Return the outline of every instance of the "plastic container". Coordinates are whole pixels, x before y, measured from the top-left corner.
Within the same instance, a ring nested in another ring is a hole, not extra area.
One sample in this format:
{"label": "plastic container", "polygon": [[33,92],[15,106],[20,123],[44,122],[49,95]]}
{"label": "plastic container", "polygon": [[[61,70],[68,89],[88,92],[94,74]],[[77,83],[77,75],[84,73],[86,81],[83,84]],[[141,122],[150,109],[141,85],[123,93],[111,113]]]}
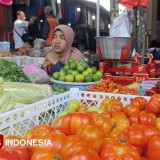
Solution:
{"label": "plastic container", "polygon": [[[56,115],[66,107],[70,100],[75,99],[76,99],[82,103],[86,103],[89,108],[93,102],[95,106],[99,107],[101,103],[106,97],[115,98],[119,98],[123,104],[125,106],[130,103],[131,99],[138,96],[129,95],[117,94],[116,94],[97,92],[93,92],[81,91],[80,92],[78,88],[72,88],[70,91],[57,95],[54,96],[26,106],[7,112],[3,114],[0,114],[0,134],[4,134],[4,136],[11,135],[15,135],[24,136],[29,129],[31,129],[37,125],[46,124],[52,124],[55,120]],[[151,97],[146,97],[144,98],[148,101]]]}
{"label": "plastic container", "polygon": [[[131,84],[134,82],[145,82],[145,81],[149,82],[150,87],[152,84],[153,86],[156,81],[157,83],[160,82],[160,78],[150,78],[149,79],[148,74],[134,74],[134,76],[113,76],[109,74],[104,74],[103,78],[106,79],[108,79],[116,83],[118,83],[124,86]],[[143,89],[145,89],[144,87]]]}
{"label": "plastic container", "polygon": [[73,82],[68,82],[58,81],[54,79],[51,78],[50,80],[60,87],[64,87],[63,86],[68,90],[70,90],[72,88],[79,88],[79,89],[84,91],[86,88],[86,87],[90,87],[92,85],[97,83],[99,81],[95,82],[85,82],[81,83]]}
{"label": "plastic container", "polygon": [[44,60],[44,57],[36,57],[22,56],[16,56],[14,57],[2,57],[2,58],[13,61],[19,65],[20,66],[34,64],[40,65],[39,66],[43,64]]}
{"label": "plastic container", "polygon": [[7,52],[10,52],[10,42],[4,41],[2,42],[0,42],[0,50]]}

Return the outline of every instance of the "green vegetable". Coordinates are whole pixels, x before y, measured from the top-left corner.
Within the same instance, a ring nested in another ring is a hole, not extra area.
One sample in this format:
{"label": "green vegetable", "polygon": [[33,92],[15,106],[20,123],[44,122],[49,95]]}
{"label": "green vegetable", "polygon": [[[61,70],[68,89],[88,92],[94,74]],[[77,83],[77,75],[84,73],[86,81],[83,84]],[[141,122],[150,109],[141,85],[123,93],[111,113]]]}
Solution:
{"label": "green vegetable", "polygon": [[[3,77],[3,80],[9,82],[25,82],[29,83],[31,82],[29,78],[25,75],[22,68],[18,66],[15,62],[1,58],[0,59],[0,77]],[[1,81],[0,79],[0,83],[1,85]]]}
{"label": "green vegetable", "polygon": [[3,94],[4,90],[4,89],[1,85],[0,87],[0,94]]}
{"label": "green vegetable", "polygon": [[0,77],[0,85],[3,83],[3,79],[4,78]]}
{"label": "green vegetable", "polygon": [[6,107],[4,112],[10,111],[10,110],[14,109],[15,104],[9,102],[7,106],[8,107]]}
{"label": "green vegetable", "polygon": [[11,101],[14,102],[22,103],[26,104],[30,104],[46,98],[53,96],[54,93],[53,92],[50,86],[46,84],[42,85],[44,84],[39,85],[39,84],[24,83],[20,83],[4,82],[2,85],[2,86],[4,89],[4,91],[11,94]]}
{"label": "green vegetable", "polygon": [[0,113],[3,113],[7,107],[10,102],[11,96],[9,93],[5,92],[4,92],[1,97],[0,100]]}

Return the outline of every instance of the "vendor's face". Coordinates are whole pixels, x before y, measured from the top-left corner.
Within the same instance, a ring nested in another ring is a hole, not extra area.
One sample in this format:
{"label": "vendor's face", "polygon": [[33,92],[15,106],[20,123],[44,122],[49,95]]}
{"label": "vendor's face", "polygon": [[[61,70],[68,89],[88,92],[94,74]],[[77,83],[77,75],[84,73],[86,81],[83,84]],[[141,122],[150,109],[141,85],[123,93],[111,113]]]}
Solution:
{"label": "vendor's face", "polygon": [[24,13],[25,12],[21,12],[18,18],[23,21],[25,21],[26,17]]}
{"label": "vendor's face", "polygon": [[58,30],[53,34],[52,39],[52,47],[55,52],[59,54],[63,54],[63,53],[65,50],[67,46],[67,42],[64,35],[62,31]]}

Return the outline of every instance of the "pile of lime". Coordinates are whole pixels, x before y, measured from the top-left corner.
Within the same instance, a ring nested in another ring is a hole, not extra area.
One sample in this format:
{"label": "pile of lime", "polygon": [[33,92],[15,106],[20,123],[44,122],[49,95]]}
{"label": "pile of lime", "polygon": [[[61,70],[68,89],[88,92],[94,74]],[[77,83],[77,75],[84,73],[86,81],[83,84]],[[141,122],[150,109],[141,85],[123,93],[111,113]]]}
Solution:
{"label": "pile of lime", "polygon": [[53,73],[52,78],[59,81],[72,82],[94,82],[99,81],[102,77],[103,75],[101,71],[98,71],[96,67],[90,67],[87,62],[83,61],[84,60],[79,61],[75,61],[73,58],[69,58],[67,62],[63,68],[58,72]]}
{"label": "pile of lime", "polygon": [[51,86],[53,90],[54,91],[60,93],[62,93],[68,91],[65,86],[58,86],[57,84],[53,83]]}

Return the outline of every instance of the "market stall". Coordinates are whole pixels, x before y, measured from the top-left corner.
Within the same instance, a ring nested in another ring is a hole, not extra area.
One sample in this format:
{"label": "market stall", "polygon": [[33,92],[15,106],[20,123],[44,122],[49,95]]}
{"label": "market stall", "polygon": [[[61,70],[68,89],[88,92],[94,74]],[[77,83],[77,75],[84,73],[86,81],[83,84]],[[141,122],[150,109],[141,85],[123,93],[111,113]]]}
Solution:
{"label": "market stall", "polygon": [[[66,160],[73,159],[102,160],[123,158],[137,160],[159,160],[160,128],[160,120],[159,116],[160,110],[160,79],[153,74],[154,65],[152,54],[145,58],[149,59],[147,65],[140,63],[139,59],[142,55],[136,53],[132,58],[132,53],[137,41],[137,37],[108,37],[96,36],[98,54],[100,59],[99,70],[95,66],[91,66],[85,60],[77,61],[73,58],[68,58],[67,62],[62,69],[47,77],[41,69],[37,74],[32,70],[39,66],[35,64],[40,62],[28,62],[19,60],[19,64],[4,58],[0,59],[1,66],[0,73],[0,136],[3,143],[2,149],[0,149],[0,158],[20,160],[18,159],[30,160],[45,159],[49,160],[58,159]],[[44,81],[43,77],[48,78],[46,83],[37,81],[37,78]]]}

